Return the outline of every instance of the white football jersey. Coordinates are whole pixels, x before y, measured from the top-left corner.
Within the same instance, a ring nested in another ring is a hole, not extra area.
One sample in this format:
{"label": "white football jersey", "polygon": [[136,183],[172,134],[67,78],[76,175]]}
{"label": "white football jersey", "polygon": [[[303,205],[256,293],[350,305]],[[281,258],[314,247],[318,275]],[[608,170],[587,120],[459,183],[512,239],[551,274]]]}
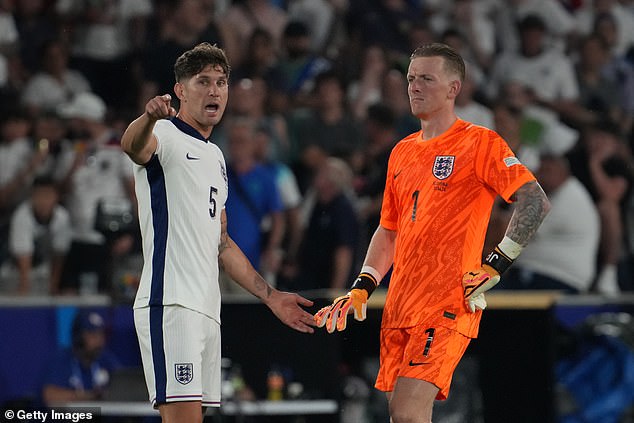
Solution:
{"label": "white football jersey", "polygon": [[221,150],[213,143],[205,139],[193,128],[177,118],[157,121],[153,131],[159,142],[155,155],[145,166],[134,165],[135,186],[143,245],[144,265],[134,307],[178,305],[200,312],[220,322],[220,291],[218,281],[218,252],[221,229],[220,217],[227,198],[228,186],[225,161]]}

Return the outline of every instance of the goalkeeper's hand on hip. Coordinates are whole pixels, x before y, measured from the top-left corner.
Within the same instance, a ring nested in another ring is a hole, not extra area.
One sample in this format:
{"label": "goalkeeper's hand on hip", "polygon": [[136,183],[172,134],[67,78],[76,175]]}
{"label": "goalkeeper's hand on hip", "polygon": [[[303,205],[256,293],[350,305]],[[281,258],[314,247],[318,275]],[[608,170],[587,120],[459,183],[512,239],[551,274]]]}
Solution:
{"label": "goalkeeper's hand on hip", "polygon": [[315,322],[318,327],[325,327],[330,334],[336,330],[341,331],[345,330],[347,322],[347,316],[352,310],[355,320],[362,321],[366,319],[367,309],[367,300],[378,284],[375,277],[368,273],[362,272],[353,284],[350,291],[345,295],[336,298],[332,304],[321,309],[314,316]]}
{"label": "goalkeeper's hand on hip", "polygon": [[477,269],[468,271],[463,275],[462,282],[465,304],[468,310],[473,313],[477,310],[483,310],[487,306],[484,293],[494,287],[500,280],[501,275],[509,268],[521,251],[522,247],[518,244],[506,236],[501,243],[490,253],[486,257],[481,267]]}

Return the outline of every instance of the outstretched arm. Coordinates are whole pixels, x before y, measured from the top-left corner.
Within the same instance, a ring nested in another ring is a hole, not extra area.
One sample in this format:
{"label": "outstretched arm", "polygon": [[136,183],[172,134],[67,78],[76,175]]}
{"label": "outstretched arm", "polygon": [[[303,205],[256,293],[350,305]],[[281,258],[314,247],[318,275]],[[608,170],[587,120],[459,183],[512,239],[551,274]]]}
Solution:
{"label": "outstretched arm", "polygon": [[325,326],[329,334],[336,330],[341,331],[345,330],[347,323],[347,315],[353,311],[355,320],[362,321],[366,319],[367,299],[378,285],[391,266],[393,261],[396,232],[379,226],[372,237],[361,272],[352,285],[348,293],[335,299],[332,304],[321,309],[315,315],[315,322],[319,328]]}
{"label": "outstretched arm", "polygon": [[222,268],[233,280],[268,306],[281,321],[290,327],[300,332],[313,333],[314,320],[312,315],[299,306],[312,306],[313,302],[296,294],[279,291],[267,283],[264,279],[253,267],[248,259],[227,233],[227,222],[226,213],[224,209],[221,214],[221,237],[219,253],[219,263]]}
{"label": "outstretched arm", "polygon": [[171,97],[168,93],[161,96],[157,96],[148,101],[145,107],[145,112],[131,123],[123,134],[121,141],[122,148],[136,164],[144,165],[149,162],[157,147],[157,140],[152,131],[157,120],[171,117],[176,115],[175,109],[170,105]]}
{"label": "outstretched arm", "polygon": [[375,269],[382,277],[387,273],[392,265],[394,254],[394,250],[397,231],[389,230],[381,226],[379,226],[373,235],[368,248],[364,262],[364,266],[370,266]]}

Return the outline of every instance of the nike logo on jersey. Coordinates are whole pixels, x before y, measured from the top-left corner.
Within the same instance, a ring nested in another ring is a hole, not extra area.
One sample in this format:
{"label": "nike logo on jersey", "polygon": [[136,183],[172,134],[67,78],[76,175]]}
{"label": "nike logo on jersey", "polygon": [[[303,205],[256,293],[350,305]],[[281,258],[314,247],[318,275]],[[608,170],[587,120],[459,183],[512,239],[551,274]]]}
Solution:
{"label": "nike logo on jersey", "polygon": [[422,365],[431,364],[428,362],[415,362],[412,360],[410,360],[409,365],[410,366],[418,366]]}
{"label": "nike logo on jersey", "polygon": [[186,156],[187,159],[190,160],[198,160],[201,158],[199,157],[191,156],[189,152],[188,152]]}

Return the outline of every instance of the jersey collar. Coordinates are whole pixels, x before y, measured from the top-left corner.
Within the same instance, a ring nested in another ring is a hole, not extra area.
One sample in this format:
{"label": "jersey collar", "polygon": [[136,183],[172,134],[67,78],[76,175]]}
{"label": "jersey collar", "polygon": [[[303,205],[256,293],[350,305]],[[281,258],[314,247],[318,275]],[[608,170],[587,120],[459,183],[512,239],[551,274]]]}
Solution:
{"label": "jersey collar", "polygon": [[188,135],[189,135],[206,143],[210,141],[210,140],[206,138],[198,131],[190,125],[175,116],[170,118],[170,121],[181,131]]}

